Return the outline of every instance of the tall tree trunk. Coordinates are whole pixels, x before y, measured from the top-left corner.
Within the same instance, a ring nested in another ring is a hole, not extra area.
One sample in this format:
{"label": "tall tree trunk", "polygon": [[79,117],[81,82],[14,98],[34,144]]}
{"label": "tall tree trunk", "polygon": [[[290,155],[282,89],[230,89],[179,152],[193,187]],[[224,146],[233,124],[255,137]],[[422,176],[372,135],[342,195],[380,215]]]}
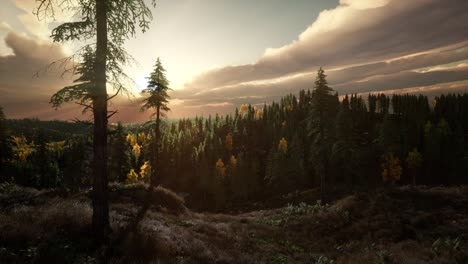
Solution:
{"label": "tall tree trunk", "polygon": [[157,178],[156,180],[156,170],[157,166],[158,158],[160,135],[160,106],[159,104],[156,108],[156,112],[155,133],[153,146],[153,150],[152,169],[151,181],[150,186],[151,184],[151,189],[155,189],[153,188],[156,187]]}
{"label": "tall tree trunk", "polygon": [[322,163],[323,168],[320,174],[320,198],[322,202],[324,201],[325,197],[325,177],[327,176],[328,170],[328,161],[327,157],[326,152],[327,145],[324,139],[324,115],[323,111],[320,111],[320,125],[319,123],[320,129],[320,139],[322,146],[321,145],[322,150],[326,151],[322,151],[322,159],[323,165]]}
{"label": "tall tree trunk", "polygon": [[106,78],[106,58],[108,41],[107,36],[107,0],[97,0],[96,7],[97,34],[96,55],[96,62],[95,66],[96,82],[95,92],[93,96],[94,132],[93,145],[94,150],[93,173],[93,229],[96,241],[102,243],[110,230],[109,221],[108,189],[107,166],[107,101]]}

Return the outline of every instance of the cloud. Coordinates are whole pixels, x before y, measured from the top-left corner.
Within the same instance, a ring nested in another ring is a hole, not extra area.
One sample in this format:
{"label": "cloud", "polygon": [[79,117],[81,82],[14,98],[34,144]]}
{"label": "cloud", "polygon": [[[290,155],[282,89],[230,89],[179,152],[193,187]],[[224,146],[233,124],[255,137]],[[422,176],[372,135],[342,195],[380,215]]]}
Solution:
{"label": "cloud", "polygon": [[467,80],[468,67],[464,66],[465,67],[456,67],[452,69],[442,70],[435,70],[424,72],[406,71],[393,74],[383,75],[379,75],[371,77],[365,81],[353,82],[334,86],[335,89],[341,93],[358,93],[376,91],[394,90],[415,87],[419,87],[430,86],[435,84],[439,84],[460,81]]}
{"label": "cloud", "polygon": [[[220,102],[229,103],[235,106],[248,102],[254,104],[268,103],[274,100],[278,100],[282,96],[288,93],[296,93],[302,89],[312,89],[313,85],[312,81],[315,77],[315,73],[301,74],[288,78],[280,79],[274,82],[255,82],[245,83],[224,87],[221,89],[212,89],[199,94],[190,96],[186,95],[188,101],[182,105],[189,107],[194,105],[213,104]],[[400,89],[409,89],[413,87],[421,87],[467,80],[468,65],[441,70],[435,70],[424,72],[405,71],[392,74],[374,76],[364,81],[354,81],[333,86],[334,90],[341,94],[348,93],[358,93],[381,92],[389,90],[396,91]],[[417,90],[424,93],[424,89]]]}
{"label": "cloud", "polygon": [[348,6],[352,8],[359,9],[368,9],[381,7],[386,5],[391,0],[358,0],[360,1],[352,0],[340,0],[340,4],[344,6]]}
{"label": "cloud", "polygon": [[[173,99],[170,104],[172,111],[168,116],[175,117],[226,113],[243,103],[262,104],[276,100],[288,93],[296,93],[302,89],[312,89],[317,69],[321,66],[325,68],[330,85],[339,93],[400,92],[434,94],[444,92],[467,91],[468,75],[468,28],[464,22],[468,8],[468,0],[341,0],[336,8],[325,10],[294,40],[286,46],[266,49],[264,53],[255,63],[214,68],[201,73],[185,84],[185,89],[172,91],[170,95]],[[0,23],[0,33],[5,34],[5,47],[12,52],[0,56],[0,105],[4,106],[7,114],[11,117],[35,116],[46,119],[63,119],[82,118],[80,108],[73,104],[66,105],[58,111],[54,111],[48,103],[50,96],[59,89],[71,82],[71,78],[61,78],[59,69],[41,74],[41,78],[33,78],[34,73],[42,69],[49,63],[66,55],[66,46],[51,43],[34,34],[24,35],[9,31],[19,25]],[[112,109],[120,109],[112,121],[147,121],[150,113],[139,113],[139,96],[132,101],[120,96],[111,105]],[[20,17],[22,24],[29,31],[35,28],[42,36],[45,31],[44,24],[38,26],[37,21]],[[29,10],[32,5],[20,0],[12,0],[19,9]]]}
{"label": "cloud", "polygon": [[[0,106],[4,107],[6,115],[10,118],[36,117],[46,120],[57,119],[72,120],[76,118],[81,119],[90,119],[90,115],[83,115],[81,111],[81,107],[73,103],[65,104],[56,112],[49,103],[50,97],[61,88],[71,84],[73,78],[69,74],[61,77],[62,69],[59,67],[46,68],[52,62],[64,58],[66,54],[60,45],[46,41],[34,39],[13,32],[9,32],[5,39],[5,45],[12,50],[12,54],[8,55],[0,56]],[[139,105],[138,98],[131,100],[123,96],[121,96],[112,101],[109,110],[118,109],[118,113],[111,120],[111,122],[121,121],[128,122],[146,121],[149,117],[149,113],[143,113],[139,112]]]}
{"label": "cloud", "polygon": [[[386,94],[423,94],[429,97],[429,98],[433,98],[443,93],[450,93],[454,94],[467,92],[468,88],[468,81],[458,81],[456,82],[445,83],[426,86],[415,87],[400,89],[392,90],[378,91],[374,91]],[[363,93],[359,95],[365,96],[369,93]]]}
{"label": "cloud", "polygon": [[[426,94],[438,91],[440,94],[447,85],[438,85],[436,89],[428,89],[426,93],[422,87],[466,80],[468,68],[465,61],[468,60],[468,49],[457,46],[452,46],[447,49],[442,49],[438,51],[403,57],[391,60],[354,66],[333,70],[327,72],[330,85],[341,94],[348,93],[361,93],[393,91],[409,91],[414,86],[416,91]],[[237,106],[243,103],[261,104],[273,101],[288,93],[296,93],[303,89],[313,89],[313,82],[317,72],[308,72],[288,75],[273,79],[246,82],[209,89],[200,90],[193,94],[190,90],[173,91],[172,97],[186,99],[177,107],[192,107],[206,104],[229,103],[232,107],[224,107],[218,110],[224,112],[231,111]],[[462,87],[456,90],[452,89],[445,92],[463,91]],[[451,65],[454,61],[459,63]]]}
{"label": "cloud", "polygon": [[54,86],[62,86],[68,82],[64,79],[53,77],[53,72],[44,72],[41,78],[34,78],[35,73],[45,69],[48,64],[53,61],[65,57],[65,56],[60,46],[43,41],[33,40],[23,35],[10,32],[5,39],[5,45],[11,49],[13,54],[0,57],[0,89],[2,89],[2,94],[8,96],[1,96],[2,103],[14,102],[9,99],[17,99],[26,100],[33,99],[35,95],[40,95],[52,92]]}
{"label": "cloud", "polygon": [[[443,83],[467,80],[466,68],[443,70],[436,66],[458,62],[468,59],[468,28],[464,22],[468,8],[468,1],[460,0],[411,0],[342,0],[336,8],[322,11],[315,21],[290,44],[274,49],[268,49],[255,63],[242,65],[231,65],[210,70],[200,74],[186,84],[184,89],[176,92],[172,95],[179,100],[187,100],[183,105],[201,105],[207,103],[214,104],[224,102],[235,104],[242,100],[253,103],[266,102],[290,92],[294,92],[312,87],[318,67],[324,67],[329,77],[329,82],[337,91],[351,93],[356,92],[379,91],[429,86]],[[417,71],[429,67],[435,68],[432,72]]]}

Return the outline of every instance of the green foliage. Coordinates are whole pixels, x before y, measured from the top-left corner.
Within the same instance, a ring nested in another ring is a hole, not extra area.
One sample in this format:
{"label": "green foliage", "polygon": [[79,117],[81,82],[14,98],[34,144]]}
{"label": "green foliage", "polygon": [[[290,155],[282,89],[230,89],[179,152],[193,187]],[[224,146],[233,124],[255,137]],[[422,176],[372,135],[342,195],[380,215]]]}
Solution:
{"label": "green foliage", "polygon": [[[417,175],[418,184],[445,184],[466,182],[465,174],[468,149],[464,135],[468,134],[467,109],[468,95],[438,97],[436,109],[428,108],[428,100],[425,96],[371,94],[367,96],[372,101],[367,104],[357,94],[345,95],[339,103],[336,95],[331,94],[322,71],[316,85],[326,85],[325,92],[302,91],[297,95],[287,95],[277,102],[259,108],[245,104],[233,113],[222,117],[218,115],[188,119],[168,120],[161,125],[157,172],[158,183],[174,190],[188,194],[190,206],[207,210],[222,210],[230,207],[237,208],[250,201],[273,199],[287,193],[308,188],[319,187],[322,175],[328,188],[368,188],[382,184],[382,172],[387,169],[386,180],[398,184],[408,184]],[[59,155],[53,151],[47,151],[46,162],[21,162],[11,153],[5,156],[13,170],[9,175],[31,186],[41,186],[41,165],[50,163],[50,185],[87,187],[91,179],[89,172],[91,154],[89,133],[89,125],[54,122],[40,122],[36,120],[5,120],[7,130],[14,136],[24,135],[27,143],[35,149],[39,148],[38,131],[31,128],[37,124],[49,138],[43,146],[68,138],[64,144],[63,154]],[[154,121],[143,124],[109,126],[110,139],[109,144],[111,180],[125,181],[127,173],[132,169],[140,176],[142,165],[153,158]],[[313,100],[316,95],[330,100],[324,110],[330,112],[320,121],[318,107],[324,105]],[[264,224],[280,225],[288,221],[285,213],[282,217],[263,219]],[[291,211],[311,210],[312,205],[302,206],[296,204]],[[323,141],[320,128],[319,123],[323,124]],[[375,157],[385,157],[382,161]]]}
{"label": "green foliage", "polygon": [[389,264],[394,263],[392,254],[390,253],[386,250],[380,250],[376,252],[376,253],[379,258],[381,264]]}
{"label": "green foliage", "polygon": [[88,122],[76,121],[78,122],[61,121],[57,120],[47,121],[35,119],[25,118],[27,119],[6,119],[4,122],[7,134],[14,136],[24,136],[29,139],[36,137],[38,131],[42,131],[43,135],[47,135],[48,140],[55,142],[59,141],[63,141],[71,138],[77,136],[84,136],[88,134],[92,125]]}
{"label": "green foliage", "polygon": [[408,156],[406,160],[408,168],[411,169],[416,169],[421,167],[423,160],[422,154],[415,148],[409,154],[408,152]]}
{"label": "green foliage", "polygon": [[149,97],[145,98],[143,102],[142,110],[146,110],[152,108],[158,108],[163,112],[170,111],[169,107],[167,106],[169,97],[170,96],[166,93],[170,90],[169,86],[169,82],[166,77],[166,71],[161,62],[158,57],[153,71],[148,78],[148,87],[141,92],[149,94]]}
{"label": "green foliage", "polygon": [[439,255],[445,252],[449,253],[449,255],[453,256],[460,248],[462,245],[462,241],[460,237],[453,238],[447,237],[445,238],[439,238],[433,242],[432,247],[433,252]]}
{"label": "green foliage", "polygon": [[311,110],[307,119],[307,126],[308,134],[311,138],[310,153],[309,158],[315,172],[319,177],[319,185],[321,189],[321,195],[324,196],[325,178],[329,173],[329,159],[330,159],[332,143],[335,135],[333,127],[334,119],[338,109],[339,103],[337,95],[336,96],[332,95],[333,89],[329,87],[324,71],[321,67],[316,76],[315,87],[312,93],[311,102]]}
{"label": "green foliage", "polygon": [[312,263],[317,264],[331,264],[335,263],[333,259],[330,259],[325,256],[319,256],[319,257],[312,261]]}
{"label": "green foliage", "polygon": [[109,179],[112,181],[116,181],[123,182],[126,180],[126,175],[128,171],[130,171],[131,162],[130,157],[130,147],[126,141],[126,134],[123,125],[118,122],[117,126],[113,132],[111,132],[110,147]]}
{"label": "green foliage", "polygon": [[8,141],[8,133],[6,123],[6,117],[3,111],[3,109],[0,105],[0,182],[7,180],[5,175],[3,174],[7,173],[8,159],[11,154],[11,145]]}
{"label": "green foliage", "polygon": [[321,200],[317,200],[316,204],[312,205],[302,202],[297,205],[289,204],[288,204],[286,208],[285,206],[284,213],[289,216],[293,216],[309,214],[314,214],[324,210],[330,206],[327,204],[322,204]]}
{"label": "green foliage", "polygon": [[170,110],[168,106],[169,96],[167,93],[169,89],[169,82],[166,77],[165,70],[159,58],[158,58],[153,71],[148,78],[148,87],[142,91],[150,95],[143,100],[143,105],[141,108],[142,111],[152,108],[156,110],[154,114],[156,119],[155,124],[154,135],[151,142],[151,164],[152,170],[150,179],[151,185],[155,186],[156,174],[156,169],[160,167],[159,156],[160,152],[161,134],[160,123],[161,117],[164,117],[166,112]]}
{"label": "green foliage", "polygon": [[272,256],[270,261],[272,262],[270,263],[279,264],[283,264],[287,263],[287,257],[282,254],[277,254],[273,256]]}
{"label": "green foliage", "polygon": [[283,240],[278,243],[290,253],[293,254],[298,253],[302,253],[304,252],[304,248],[295,244],[288,240]]}
{"label": "green foliage", "polygon": [[74,85],[65,87],[58,91],[51,97],[50,102],[55,109],[59,107],[64,103],[66,103],[74,101],[78,101],[79,104],[84,106],[83,113],[92,108],[91,106],[93,95],[95,88],[95,78],[94,74],[95,70],[95,52],[90,46],[86,46],[83,53],[82,58],[82,62],[78,64],[78,65],[74,73],[80,77],[74,80]]}
{"label": "green foliage", "polygon": [[[93,108],[91,102],[96,95],[96,45],[95,40],[97,33],[96,1],[86,0],[77,2],[62,0],[39,0],[38,7],[34,13],[40,18],[46,18],[55,15],[54,8],[60,8],[67,12],[74,14],[75,21],[61,24],[52,30],[51,38],[56,42],[78,41],[92,43],[86,45],[71,57],[61,60],[59,64],[64,67],[64,73],[72,73],[78,76],[73,85],[61,89],[51,97],[50,103],[56,108],[67,102],[76,101],[84,107],[83,112]],[[150,10],[143,0],[119,0],[110,2],[107,6],[107,28],[108,36],[106,60],[106,69],[108,76],[108,82],[117,93],[108,97],[108,101],[119,93],[129,94],[124,82],[129,79],[121,67],[133,61],[123,48],[124,41],[130,37],[134,37],[139,27],[144,33],[148,28],[152,15]],[[77,64],[75,59],[81,57],[81,61]]]}

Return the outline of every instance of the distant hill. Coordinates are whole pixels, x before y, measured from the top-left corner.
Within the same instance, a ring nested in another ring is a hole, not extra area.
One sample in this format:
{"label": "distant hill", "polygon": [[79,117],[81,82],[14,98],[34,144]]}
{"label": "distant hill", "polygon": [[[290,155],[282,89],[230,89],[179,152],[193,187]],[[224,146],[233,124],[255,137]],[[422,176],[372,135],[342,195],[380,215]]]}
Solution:
{"label": "distant hill", "polygon": [[50,141],[61,141],[66,139],[74,135],[83,135],[89,133],[89,130],[92,124],[84,122],[73,122],[56,120],[50,121],[42,121],[38,119],[28,119],[8,119],[4,122],[7,128],[10,135],[14,136],[18,136],[22,135],[29,139],[33,138],[39,134],[45,137]]}

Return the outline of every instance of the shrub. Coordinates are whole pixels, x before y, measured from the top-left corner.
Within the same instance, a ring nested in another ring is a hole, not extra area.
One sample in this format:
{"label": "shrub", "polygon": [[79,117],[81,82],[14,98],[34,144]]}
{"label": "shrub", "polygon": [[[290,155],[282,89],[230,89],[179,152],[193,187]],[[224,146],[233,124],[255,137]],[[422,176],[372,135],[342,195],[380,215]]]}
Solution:
{"label": "shrub", "polygon": [[335,263],[333,259],[329,259],[325,256],[320,256],[312,263],[319,264],[333,264]]}
{"label": "shrub", "polygon": [[153,202],[175,212],[180,213],[185,212],[186,208],[184,204],[185,203],[184,199],[171,190],[163,187],[159,186],[155,188],[152,199]]}
{"label": "shrub", "polygon": [[438,238],[432,245],[432,250],[438,255],[439,255],[444,252],[448,252],[451,256],[455,252],[460,249],[461,245],[461,241],[459,237],[453,239],[451,238]]}
{"label": "shrub", "polygon": [[306,203],[302,202],[297,205],[288,204],[284,211],[286,215],[297,215],[314,214],[318,212],[327,208],[328,204],[322,205],[321,200],[317,200],[316,204],[314,205],[310,205]]}

